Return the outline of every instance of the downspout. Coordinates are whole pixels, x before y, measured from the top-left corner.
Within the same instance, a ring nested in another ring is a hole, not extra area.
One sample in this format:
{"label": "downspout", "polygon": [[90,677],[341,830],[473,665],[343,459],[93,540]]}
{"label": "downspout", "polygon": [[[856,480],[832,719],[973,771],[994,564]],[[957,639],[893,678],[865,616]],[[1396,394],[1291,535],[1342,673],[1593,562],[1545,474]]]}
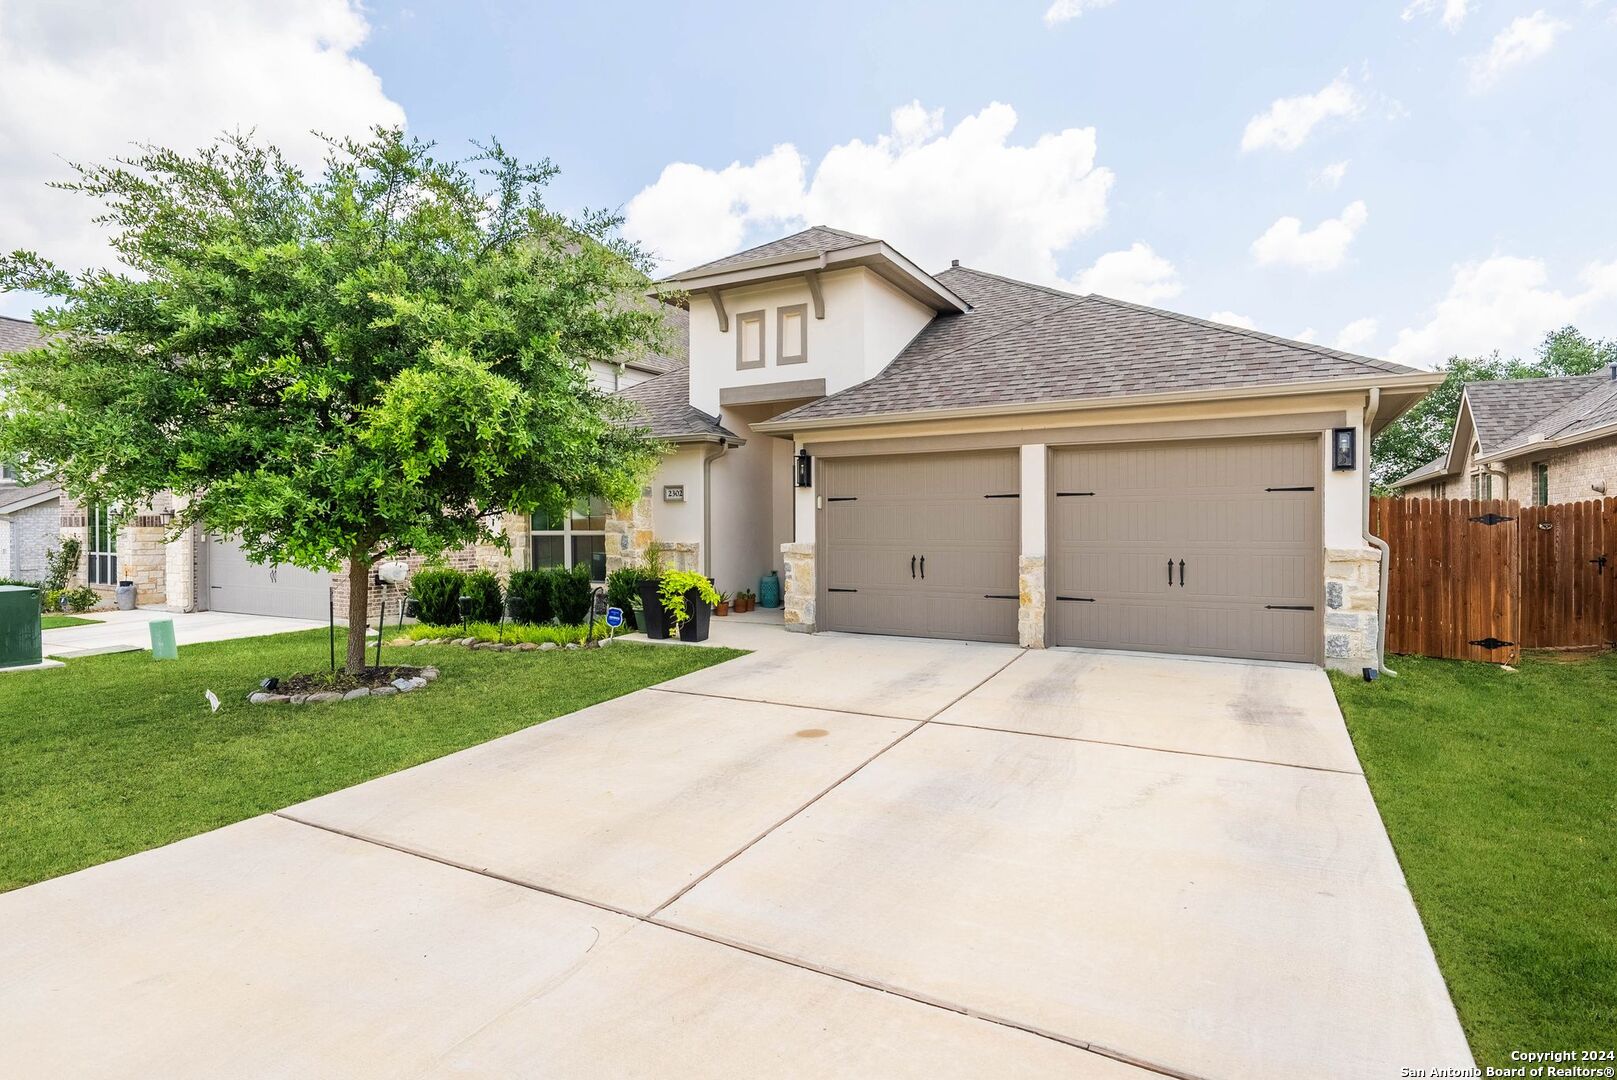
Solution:
{"label": "downspout", "polygon": [[1372,534],[1370,530],[1370,513],[1371,483],[1370,456],[1374,418],[1379,408],[1380,388],[1371,388],[1363,422],[1364,438],[1364,463],[1362,533],[1364,540],[1380,552],[1380,564],[1378,576],[1378,613],[1376,659],[1379,672],[1396,677],[1398,673],[1385,666],[1385,648],[1388,600],[1387,571],[1390,564],[1390,547],[1384,540]]}
{"label": "downspout", "polygon": [[710,477],[712,463],[728,452],[729,444],[721,438],[715,451],[711,450],[704,454],[702,469],[702,484],[704,507],[703,511],[702,560],[702,573],[711,580],[712,575],[711,568],[711,511],[713,502]]}

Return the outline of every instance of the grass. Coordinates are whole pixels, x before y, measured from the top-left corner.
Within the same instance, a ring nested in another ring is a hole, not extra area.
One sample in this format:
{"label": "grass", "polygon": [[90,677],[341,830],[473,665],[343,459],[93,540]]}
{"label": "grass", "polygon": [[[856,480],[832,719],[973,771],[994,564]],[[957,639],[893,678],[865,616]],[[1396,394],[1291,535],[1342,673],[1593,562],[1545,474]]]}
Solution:
{"label": "grass", "polygon": [[1612,1049],[1617,1020],[1617,655],[1577,658],[1528,655],[1514,674],[1490,665],[1405,657],[1391,660],[1401,676],[1368,684],[1333,674],[1333,682],[1366,773],[1479,1065],[1507,1066],[1511,1050]]}
{"label": "grass", "polygon": [[[383,664],[432,664],[442,671],[437,683],[408,695],[310,706],[250,705],[244,699],[263,677],[324,670],[329,660],[326,632],[318,631],[186,646],[176,662],[155,662],[144,651],[74,659],[62,670],[7,674],[0,682],[0,888],[14,888],[164,844],[413,765],[742,654],[735,650],[616,642],[607,648],[523,653],[478,651],[444,645],[383,650]],[[223,701],[218,713],[211,713],[203,697],[210,688]]]}
{"label": "grass", "polygon": [[42,616],[42,630],[50,630],[78,626],[100,624],[103,620],[64,615],[47,614]]}

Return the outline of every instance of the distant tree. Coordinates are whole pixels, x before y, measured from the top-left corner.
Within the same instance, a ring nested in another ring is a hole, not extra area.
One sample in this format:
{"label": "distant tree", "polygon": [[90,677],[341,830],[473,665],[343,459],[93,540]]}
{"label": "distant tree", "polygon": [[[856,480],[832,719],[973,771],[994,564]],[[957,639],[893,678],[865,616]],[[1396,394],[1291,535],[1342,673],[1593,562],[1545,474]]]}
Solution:
{"label": "distant tree", "polygon": [[123,267],[69,275],[31,251],[0,257],[0,288],[44,292],[53,302],[36,316],[50,337],[39,349],[11,356],[0,376],[0,459],[49,464],[70,495],[85,501],[136,506],[169,489],[186,498],[173,529],[197,525],[239,539],[250,558],[323,570],[349,563],[348,669],[363,668],[369,576],[376,560],[408,552],[434,554],[477,540],[505,542],[496,525],[500,513],[563,508],[581,497],[631,498],[655,462],[655,449],[621,403],[593,387],[587,363],[657,346],[662,332],[641,252],[615,236],[616,218],[598,213],[569,218],[545,208],[540,192],[556,170],[547,162],[523,165],[493,142],[465,163],[437,160],[428,144],[380,129],[368,141],[333,141],[323,174],[311,180],[250,137],[229,137],[191,156],[155,146],[110,165],[78,165],[69,189],[97,199]]}
{"label": "distant tree", "polygon": [[1458,412],[1463,387],[1466,382],[1588,374],[1617,362],[1617,341],[1589,338],[1570,325],[1547,333],[1532,360],[1504,359],[1497,351],[1485,357],[1472,358],[1452,357],[1442,368],[1446,377],[1440,385],[1376,437],[1372,455],[1372,480],[1381,488],[1447,451]]}

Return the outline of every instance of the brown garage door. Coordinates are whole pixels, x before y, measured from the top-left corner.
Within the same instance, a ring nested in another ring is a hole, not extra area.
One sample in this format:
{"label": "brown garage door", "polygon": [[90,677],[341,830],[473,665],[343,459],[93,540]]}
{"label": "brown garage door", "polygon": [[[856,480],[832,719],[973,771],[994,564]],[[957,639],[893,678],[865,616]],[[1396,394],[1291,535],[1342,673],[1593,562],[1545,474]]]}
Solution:
{"label": "brown garage door", "polygon": [[1322,639],[1318,597],[1322,587],[1318,439],[1300,438],[1118,446],[1056,450],[1052,457],[1049,600],[1052,644],[1316,662]]}
{"label": "brown garage door", "polygon": [[1017,636],[1019,474],[1017,454],[1013,451],[843,458],[823,460],[820,572],[821,625],[826,629],[872,633],[1014,642]]}

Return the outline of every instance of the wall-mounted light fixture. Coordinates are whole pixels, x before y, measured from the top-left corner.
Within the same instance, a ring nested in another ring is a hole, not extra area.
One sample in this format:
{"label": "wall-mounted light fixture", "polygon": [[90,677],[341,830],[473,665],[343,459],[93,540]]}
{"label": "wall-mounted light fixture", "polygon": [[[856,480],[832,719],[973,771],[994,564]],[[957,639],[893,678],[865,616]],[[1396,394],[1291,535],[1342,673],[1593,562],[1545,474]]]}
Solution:
{"label": "wall-mounted light fixture", "polygon": [[800,449],[796,457],[796,486],[800,488],[812,487],[812,459],[806,449]]}
{"label": "wall-mounted light fixture", "polygon": [[1332,429],[1332,470],[1351,470],[1357,468],[1356,437],[1356,429],[1350,427]]}

